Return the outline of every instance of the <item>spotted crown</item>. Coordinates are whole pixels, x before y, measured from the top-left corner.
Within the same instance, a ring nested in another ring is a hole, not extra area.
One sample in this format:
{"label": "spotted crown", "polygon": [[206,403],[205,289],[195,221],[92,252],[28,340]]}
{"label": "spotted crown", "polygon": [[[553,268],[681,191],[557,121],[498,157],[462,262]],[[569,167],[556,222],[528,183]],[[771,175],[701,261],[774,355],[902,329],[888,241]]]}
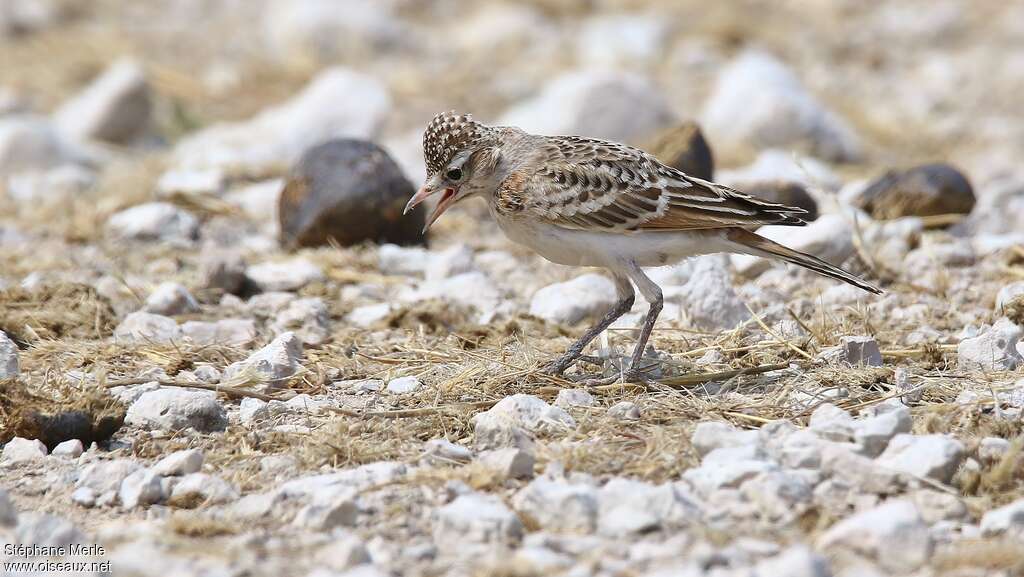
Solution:
{"label": "spotted crown", "polygon": [[423,148],[428,177],[443,170],[458,152],[475,146],[494,138],[494,130],[473,120],[470,114],[459,115],[452,111],[437,114],[428,125],[424,132],[423,139]]}

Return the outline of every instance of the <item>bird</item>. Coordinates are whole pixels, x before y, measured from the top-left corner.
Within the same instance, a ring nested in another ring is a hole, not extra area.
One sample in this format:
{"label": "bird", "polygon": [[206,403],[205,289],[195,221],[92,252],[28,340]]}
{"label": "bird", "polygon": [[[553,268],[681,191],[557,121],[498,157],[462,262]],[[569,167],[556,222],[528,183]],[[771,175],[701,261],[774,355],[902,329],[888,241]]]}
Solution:
{"label": "bird", "polygon": [[637,289],[649,304],[627,368],[615,376],[589,380],[588,384],[645,381],[640,361],[663,305],[663,291],[642,269],[670,265],[693,256],[715,253],[737,253],[782,260],[879,295],[881,289],[814,256],[789,248],[759,235],[753,230],[763,225],[804,226],[806,210],[764,200],[669,167],[642,149],[606,140],[577,136],[548,136],[529,133],[517,127],[491,126],[474,120],[471,115],[448,111],[435,115],[424,131],[422,144],[426,170],[425,184],[407,201],[406,213],[435,195],[438,200],[423,229],[424,234],[449,208],[472,197],[483,197],[496,224],[510,240],[528,247],[549,261],[563,265],[604,268],[614,281],[617,299],[612,308],[569,347],[563,355],[544,366],[545,373],[560,376],[581,358],[588,344],[633,307]]}

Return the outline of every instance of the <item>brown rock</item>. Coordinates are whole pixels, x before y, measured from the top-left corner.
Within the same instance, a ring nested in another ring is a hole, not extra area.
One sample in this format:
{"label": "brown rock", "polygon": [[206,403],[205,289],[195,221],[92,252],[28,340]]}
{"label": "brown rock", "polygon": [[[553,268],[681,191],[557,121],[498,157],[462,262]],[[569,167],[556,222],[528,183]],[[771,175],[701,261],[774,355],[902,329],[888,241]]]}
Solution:
{"label": "brown rock", "polygon": [[818,207],[815,200],[802,185],[791,181],[765,181],[743,186],[743,192],[768,201],[805,209],[808,213],[801,217],[806,221],[815,221],[818,217]]}
{"label": "brown rock", "polygon": [[685,173],[690,176],[706,180],[712,180],[714,167],[712,153],[698,125],[692,121],[687,121],[664,132],[652,140],[643,148],[652,154],[662,162]]}
{"label": "brown rock", "polygon": [[280,243],[289,248],[324,245],[333,240],[343,247],[368,241],[406,245],[423,243],[424,212],[418,209],[404,218],[401,211],[414,192],[413,186],[386,152],[374,143],[355,139],[336,139],[316,146],[306,151],[292,170],[279,200]]}
{"label": "brown rock", "polygon": [[891,170],[872,183],[859,195],[854,204],[863,209],[876,219],[891,219],[906,216],[930,216],[952,214],[969,214],[977,202],[971,184],[961,172],[948,164],[937,163],[918,166],[905,170]]}

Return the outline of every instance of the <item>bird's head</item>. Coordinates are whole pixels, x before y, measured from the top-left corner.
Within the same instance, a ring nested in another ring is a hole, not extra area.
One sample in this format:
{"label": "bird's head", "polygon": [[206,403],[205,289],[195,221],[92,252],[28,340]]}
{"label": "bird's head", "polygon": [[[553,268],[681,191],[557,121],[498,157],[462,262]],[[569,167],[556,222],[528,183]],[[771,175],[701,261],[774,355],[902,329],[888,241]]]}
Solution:
{"label": "bird's head", "polygon": [[459,115],[452,111],[436,115],[428,125],[423,136],[423,148],[427,171],[426,181],[420,189],[409,201],[405,209],[405,213],[435,194],[442,194],[434,210],[427,219],[424,232],[449,208],[464,199],[477,194],[489,192],[495,187],[494,176],[500,157],[498,146],[498,134],[495,129],[474,121],[469,115]]}

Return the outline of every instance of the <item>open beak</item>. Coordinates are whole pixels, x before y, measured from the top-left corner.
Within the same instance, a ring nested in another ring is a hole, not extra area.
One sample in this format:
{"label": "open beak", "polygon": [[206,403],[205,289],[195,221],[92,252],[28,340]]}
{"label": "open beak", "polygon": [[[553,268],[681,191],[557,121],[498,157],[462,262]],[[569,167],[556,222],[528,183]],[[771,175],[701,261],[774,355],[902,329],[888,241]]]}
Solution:
{"label": "open beak", "polygon": [[[422,232],[426,233],[433,223],[452,205],[456,195],[457,189],[449,187],[442,190],[443,194],[440,200],[428,218]],[[425,185],[409,200],[404,210],[403,214],[408,214],[411,210],[442,189],[432,189]]]}

